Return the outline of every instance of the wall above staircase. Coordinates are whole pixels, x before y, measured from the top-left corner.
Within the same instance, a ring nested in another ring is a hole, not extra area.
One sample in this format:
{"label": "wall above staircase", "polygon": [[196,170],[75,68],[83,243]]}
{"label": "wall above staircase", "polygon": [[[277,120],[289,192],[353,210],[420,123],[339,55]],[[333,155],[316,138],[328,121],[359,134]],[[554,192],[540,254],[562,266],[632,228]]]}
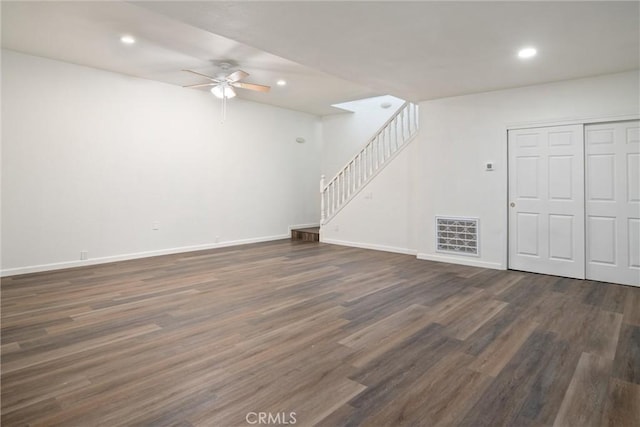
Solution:
{"label": "wall above staircase", "polygon": [[[330,178],[336,174],[363,146],[373,134],[377,130],[402,106],[404,100],[391,96],[382,96],[365,99],[337,105],[352,112],[322,116],[322,138],[323,142],[321,166],[321,173]],[[387,108],[380,107],[382,103],[392,104]]]}
{"label": "wall above staircase", "polygon": [[325,225],[356,196],[385,168],[401,153],[418,134],[419,126],[419,117],[418,106],[409,102],[404,102],[400,108],[371,136],[360,150],[332,177],[328,179],[322,174],[320,181],[321,224]]}

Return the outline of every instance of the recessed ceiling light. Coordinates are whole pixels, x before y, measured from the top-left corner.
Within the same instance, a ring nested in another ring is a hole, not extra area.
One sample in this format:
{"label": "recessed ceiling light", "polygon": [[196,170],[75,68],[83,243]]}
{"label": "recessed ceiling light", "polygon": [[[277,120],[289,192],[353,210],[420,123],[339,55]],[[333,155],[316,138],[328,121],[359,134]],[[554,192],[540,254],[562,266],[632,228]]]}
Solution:
{"label": "recessed ceiling light", "polygon": [[384,102],[380,104],[380,107],[384,109],[387,109],[391,107],[393,105],[389,102]]}
{"label": "recessed ceiling light", "polygon": [[522,49],[518,52],[518,57],[524,59],[532,58],[532,57],[536,56],[537,52],[536,48],[531,47],[527,47]]}
{"label": "recessed ceiling light", "polygon": [[125,44],[134,44],[135,42],[135,38],[129,35],[125,35],[120,38],[121,42]]}
{"label": "recessed ceiling light", "polygon": [[276,84],[279,86],[284,86],[288,83],[285,80],[281,79],[276,82]]}

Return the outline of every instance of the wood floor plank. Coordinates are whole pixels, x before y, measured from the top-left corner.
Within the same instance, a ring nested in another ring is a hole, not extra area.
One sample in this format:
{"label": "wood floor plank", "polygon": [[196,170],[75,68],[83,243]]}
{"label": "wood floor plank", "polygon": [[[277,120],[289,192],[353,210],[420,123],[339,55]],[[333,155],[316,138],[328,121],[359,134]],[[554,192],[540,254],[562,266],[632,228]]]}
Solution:
{"label": "wood floor plank", "polygon": [[297,425],[352,426],[537,426],[594,424],[637,427],[640,377],[640,289],[512,271],[502,271],[419,260],[411,256],[316,243],[283,240],[2,278],[0,283],[1,421],[3,426],[44,425],[73,426],[235,426],[246,425],[247,412],[296,413]]}
{"label": "wood floor plank", "polygon": [[599,425],[606,401],[608,380],[611,370],[611,360],[588,353],[583,353],[579,361],[554,423],[555,427],[565,426],[569,427],[573,426],[580,427],[595,426]]}
{"label": "wood floor plank", "polygon": [[624,323],[633,324],[631,325],[640,326],[640,310],[637,308],[640,307],[640,288],[625,287],[626,292],[626,296],[624,308]]}
{"label": "wood floor plank", "polygon": [[2,396],[4,410],[8,412],[13,412],[39,403],[43,401],[55,400],[58,396],[72,391],[81,389],[85,390],[92,383],[83,375],[67,376],[63,381],[32,384],[28,390],[7,392],[3,391]]}
{"label": "wood floor plank", "polygon": [[514,425],[541,425],[548,426],[552,425],[577,366],[580,355],[568,342],[556,340],[544,365],[535,376],[535,380],[529,388],[529,392],[517,416],[514,421]]}
{"label": "wood floor plank", "polygon": [[289,412],[296,412],[298,422],[302,425],[316,425],[325,419],[337,409],[343,406],[349,401],[365,390],[366,386],[350,380],[338,380],[327,375],[319,382],[315,382],[318,386],[318,391],[313,391],[309,389],[294,395],[292,399],[284,403],[285,407],[290,408]]}
{"label": "wood floor plank", "polygon": [[465,341],[465,352],[472,355],[477,356],[484,351],[490,345],[508,328],[512,325],[515,320],[520,316],[520,311],[517,307],[509,305],[499,312],[494,317],[484,324],[470,336]]}
{"label": "wood floor plank", "polygon": [[2,416],[2,425],[17,426],[23,426],[38,422],[41,423],[42,414],[53,413],[60,413],[61,409],[54,398],[47,398],[49,399],[38,400],[26,406],[16,408],[11,411],[3,411]]}
{"label": "wood floor plank", "polygon": [[442,328],[435,324],[431,324],[403,342],[395,349],[385,354],[359,370],[350,378],[368,387],[348,404],[356,409],[351,422],[361,422],[372,412],[394,399],[399,390],[410,388],[414,386],[421,373],[436,365],[444,357],[459,349],[459,343],[442,335]]}
{"label": "wood floor plank", "polygon": [[[382,354],[365,365],[359,368],[357,372],[351,378],[360,383],[367,385],[375,385],[390,379],[396,375],[406,375],[405,370],[406,366],[411,366],[424,356],[432,356],[437,351],[445,351],[451,348],[458,346],[457,342],[443,335],[443,327],[437,324],[432,323],[408,337],[388,351]],[[352,406],[358,407],[360,405],[352,404]]]}
{"label": "wood floor plank", "polygon": [[459,424],[465,426],[481,426],[514,425],[530,393],[531,388],[540,373],[547,364],[554,350],[554,333],[534,331],[522,345],[483,393],[479,400]]}
{"label": "wood floor plank", "polygon": [[465,315],[459,317],[448,324],[445,333],[450,336],[459,340],[464,341],[503,309],[508,304],[504,302],[495,300],[489,300],[474,308],[471,306]]}
{"label": "wood floor plank", "polygon": [[323,419],[318,421],[315,425],[317,427],[329,427],[342,426],[347,424],[348,420],[352,418],[355,411],[353,407],[347,404],[341,406],[328,415]]}
{"label": "wood floor plank", "polygon": [[609,383],[607,404],[603,413],[600,425],[609,427],[630,426],[638,425],[640,422],[640,385],[626,382],[615,378],[611,378]]}
{"label": "wood floor plank", "polygon": [[[521,272],[511,271],[506,274],[501,274],[495,278],[489,281],[486,285],[482,287],[489,292],[495,295],[501,294],[505,292],[522,280],[527,276]],[[482,286],[476,285],[478,287]]]}
{"label": "wood floor plank", "polygon": [[600,282],[595,282],[585,281],[587,291],[584,293],[583,302],[585,304],[601,307],[605,297],[606,297],[608,285],[604,283]]}
{"label": "wood floor plank", "polygon": [[613,366],[613,377],[632,383],[640,384],[640,326],[627,324],[623,324],[620,333]]}
{"label": "wood floor plank", "polygon": [[607,287],[607,292],[602,302],[601,307],[603,310],[610,311],[618,313],[624,313],[624,309],[627,292],[627,288],[623,286],[611,285],[609,284]]}
{"label": "wood floor plank", "polygon": [[601,310],[597,314],[597,316],[592,326],[591,334],[586,342],[585,351],[605,358],[613,360],[616,353],[623,316],[618,313]]}
{"label": "wood floor plank", "polygon": [[338,343],[354,349],[359,349],[376,346],[382,340],[386,337],[395,335],[401,332],[414,322],[419,321],[427,316],[428,310],[423,306],[414,304],[375,323],[353,333],[338,342]]}
{"label": "wood floor plank", "polygon": [[513,323],[504,332],[497,336],[493,342],[481,353],[477,357],[474,361],[470,363],[469,368],[493,377],[497,376],[512,358],[517,353],[521,350],[522,345],[528,340],[530,336],[537,328],[538,324],[524,319],[520,319]]}
{"label": "wood floor plank", "polygon": [[356,367],[362,367],[386,353],[418,331],[424,328],[433,322],[433,317],[425,306],[417,305],[412,306],[362,329],[344,338],[338,342],[355,350],[347,362]]}
{"label": "wood floor plank", "polygon": [[505,291],[500,293],[498,297],[500,299],[507,302],[524,307],[530,306],[532,304],[538,299],[544,296],[545,292],[551,289],[557,278],[551,276],[537,275],[538,276],[530,275],[518,281],[514,285],[510,287]]}
{"label": "wood floor plank", "polygon": [[[457,425],[462,417],[481,395],[482,391],[489,384],[491,379],[479,373],[464,368],[473,357],[457,351],[449,357],[440,360],[430,369],[426,371],[402,392],[397,392],[397,397],[370,415],[363,421],[363,425],[418,425],[441,426]],[[429,400],[423,397],[429,395]]]}
{"label": "wood floor plank", "polygon": [[161,329],[159,326],[152,324],[137,327],[124,331],[109,335],[88,340],[78,343],[41,353],[33,353],[27,356],[14,358],[8,361],[3,361],[3,372],[8,373],[29,367],[30,366],[50,362],[60,358],[66,357],[75,353],[98,347],[104,346],[122,340],[127,340],[140,335],[149,333]]}
{"label": "wood floor plank", "polygon": [[[553,334],[534,331],[518,351],[500,373],[487,388],[474,406],[465,416],[460,425],[475,426],[516,425],[516,423],[524,406],[531,394],[531,389],[537,379],[547,366],[557,346]],[[499,411],[494,410],[499,407]]]}
{"label": "wood floor plank", "polygon": [[597,426],[604,409],[608,380],[611,369],[611,360],[588,353],[583,353],[563,400],[553,426]]}

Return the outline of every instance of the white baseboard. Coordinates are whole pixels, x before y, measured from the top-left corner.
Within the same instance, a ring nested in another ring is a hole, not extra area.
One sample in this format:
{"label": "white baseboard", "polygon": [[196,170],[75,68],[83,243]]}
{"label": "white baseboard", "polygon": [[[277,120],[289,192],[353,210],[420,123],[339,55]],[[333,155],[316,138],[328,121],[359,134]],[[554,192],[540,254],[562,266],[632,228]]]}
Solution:
{"label": "white baseboard", "polygon": [[500,263],[490,262],[478,260],[477,258],[464,257],[460,257],[450,256],[442,254],[436,254],[418,253],[417,258],[421,260],[426,260],[440,262],[478,267],[492,269],[502,270],[506,270],[506,266]]}
{"label": "white baseboard", "polygon": [[[117,255],[84,260],[68,261],[0,270],[0,277],[7,277],[16,275],[56,270],[122,261],[203,250],[285,239],[290,238],[289,234],[269,236],[247,239],[173,248]],[[438,254],[431,254],[419,253],[415,250],[404,248],[383,245],[363,243],[321,238],[324,243],[403,254],[410,255],[417,255],[418,259],[472,266],[493,269],[506,270],[505,266],[499,263],[488,262],[475,259],[456,257]],[[318,226],[317,224],[294,225],[289,228],[304,228]]]}
{"label": "white baseboard", "polygon": [[0,271],[0,277],[5,277],[22,274],[41,272],[93,265],[151,257],[211,249],[242,245],[269,241],[286,239],[290,237],[287,233],[283,235],[269,236],[231,241],[173,248],[109,256],[85,260],[70,261],[30,266],[6,269]]}
{"label": "white baseboard", "polygon": [[364,243],[345,241],[340,240],[323,238],[321,237],[321,242],[331,244],[367,249],[389,252],[404,254],[409,255],[416,255],[416,251],[411,249],[396,247],[381,245]]}

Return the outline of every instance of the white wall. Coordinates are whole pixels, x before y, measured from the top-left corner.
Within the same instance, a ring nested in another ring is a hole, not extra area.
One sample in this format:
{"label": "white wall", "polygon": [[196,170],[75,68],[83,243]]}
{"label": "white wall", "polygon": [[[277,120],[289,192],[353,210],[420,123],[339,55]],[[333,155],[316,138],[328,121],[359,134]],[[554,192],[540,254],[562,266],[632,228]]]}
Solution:
{"label": "white wall", "polygon": [[[377,131],[398,109],[404,102],[403,100],[392,96],[381,96],[339,104],[341,108],[350,110],[352,112],[335,114],[322,117],[322,135],[323,143],[321,168],[328,181],[351,160]],[[381,108],[381,103],[391,103],[390,107],[385,109]]]}
{"label": "white wall", "polygon": [[[91,261],[174,251],[186,247],[215,246],[217,238],[221,244],[285,237],[290,225],[319,222],[318,180],[320,173],[321,144],[318,117],[237,99],[229,101],[226,123],[220,124],[220,103],[211,94],[4,50],[2,54],[2,269],[4,274],[76,265],[81,251],[88,251]],[[153,221],[159,221],[160,230],[151,230]],[[303,145],[294,141],[299,135],[307,140]]]}
{"label": "white wall", "polygon": [[[420,258],[506,269],[507,250],[507,128],[515,124],[530,124],[639,115],[640,74],[636,71],[617,74],[430,101],[420,103],[420,131],[416,139],[347,206],[331,221],[323,235],[324,240],[399,252],[417,253]],[[444,255],[435,251],[435,219],[437,215],[478,217],[480,221],[480,256]],[[495,172],[485,172],[486,161],[494,162]],[[365,199],[369,193],[373,193],[373,199]]]}
{"label": "white wall", "polygon": [[404,253],[415,254],[416,236],[412,231],[414,207],[412,193],[415,182],[415,172],[411,169],[412,159],[417,151],[417,145],[413,143],[406,147],[347,205],[322,228],[322,242]]}
{"label": "white wall", "polygon": [[[289,225],[319,222],[318,178],[322,170],[330,178],[362,145],[398,106],[383,111],[376,102],[358,112],[322,118],[236,99],[230,103],[227,121],[221,126],[219,104],[210,94],[3,50],[2,54],[2,269],[4,274],[77,265],[80,251],[89,251],[90,262],[286,236]],[[424,102],[420,104],[421,130],[417,138],[324,229],[324,240],[415,254],[422,258],[506,268],[507,173],[506,129],[515,123],[545,123],[640,114],[638,71]],[[433,222],[435,215],[476,216],[481,220],[480,258],[436,254]],[[495,162],[495,172],[484,172],[485,161]],[[305,145],[294,142],[299,135],[307,139]],[[151,230],[153,221],[161,223],[158,231]]]}
{"label": "white wall", "polygon": [[[517,124],[536,124],[599,118],[610,118],[639,114],[640,74],[636,71],[610,75],[424,102],[420,104],[421,131],[417,141],[419,150],[414,167],[419,171],[417,202],[418,220],[415,228],[419,237],[417,249],[421,258],[469,263],[498,268],[507,268],[507,127]],[[434,219],[435,215],[469,216],[480,218],[480,256],[476,258],[461,256],[444,256],[435,252],[435,232]],[[484,171],[487,160],[495,163],[495,172]]]}

